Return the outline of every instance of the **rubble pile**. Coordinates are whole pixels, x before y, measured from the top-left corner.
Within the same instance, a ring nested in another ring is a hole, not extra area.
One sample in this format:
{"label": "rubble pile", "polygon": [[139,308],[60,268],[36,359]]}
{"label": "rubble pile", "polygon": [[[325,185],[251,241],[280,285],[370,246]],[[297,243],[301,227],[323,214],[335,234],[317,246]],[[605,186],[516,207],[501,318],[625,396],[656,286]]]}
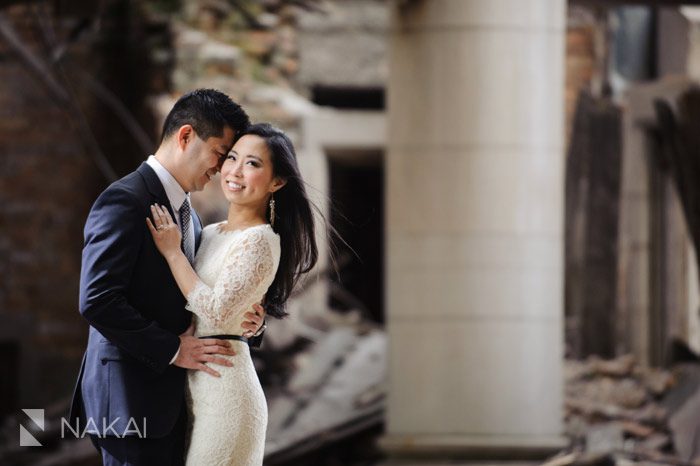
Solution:
{"label": "rubble pile", "polygon": [[[348,442],[363,451],[360,456],[373,456],[372,444],[363,437],[379,428],[383,421],[386,391],[385,380],[387,361],[387,339],[382,327],[362,317],[360,311],[342,312],[330,310],[319,312],[298,309],[293,314],[301,318],[274,322],[267,330],[263,350],[253,354],[268,399],[269,415],[265,457],[265,464],[304,464],[311,461],[313,453],[340,442]],[[349,458],[338,457],[341,465]],[[299,340],[308,341],[308,344],[300,345]]]}
{"label": "rubble pile", "polygon": [[[571,442],[569,448],[547,462],[547,466],[581,465],[647,464],[696,464],[680,453],[676,447],[679,439],[687,433],[674,429],[673,418],[685,410],[677,392],[679,387],[688,385],[682,369],[670,371],[640,366],[630,354],[611,360],[604,360],[594,357],[584,361],[567,360],[565,364],[565,433]],[[700,411],[696,417],[700,419]]]}

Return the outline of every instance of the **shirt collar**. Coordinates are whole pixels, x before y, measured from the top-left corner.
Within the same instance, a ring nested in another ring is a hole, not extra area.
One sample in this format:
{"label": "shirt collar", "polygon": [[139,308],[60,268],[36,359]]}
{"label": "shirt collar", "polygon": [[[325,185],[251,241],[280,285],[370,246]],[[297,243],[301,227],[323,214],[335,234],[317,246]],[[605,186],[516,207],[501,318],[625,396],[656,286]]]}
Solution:
{"label": "shirt collar", "polygon": [[189,196],[183,189],[177,181],[165,167],[151,154],[146,161],[146,162],[155,172],[162,184],[173,209],[178,212],[182,205]]}

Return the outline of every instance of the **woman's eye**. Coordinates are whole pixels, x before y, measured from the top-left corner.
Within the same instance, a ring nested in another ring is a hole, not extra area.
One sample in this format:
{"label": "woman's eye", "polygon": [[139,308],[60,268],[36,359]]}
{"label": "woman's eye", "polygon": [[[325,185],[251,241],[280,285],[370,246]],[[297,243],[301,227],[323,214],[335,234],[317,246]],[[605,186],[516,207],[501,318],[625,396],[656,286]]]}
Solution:
{"label": "woman's eye", "polygon": [[259,167],[259,164],[258,163],[253,161],[249,161],[248,163],[253,166],[255,167]]}
{"label": "woman's eye", "polygon": [[235,162],[235,156],[231,154],[230,154],[226,156],[226,159],[229,160],[234,160]]}

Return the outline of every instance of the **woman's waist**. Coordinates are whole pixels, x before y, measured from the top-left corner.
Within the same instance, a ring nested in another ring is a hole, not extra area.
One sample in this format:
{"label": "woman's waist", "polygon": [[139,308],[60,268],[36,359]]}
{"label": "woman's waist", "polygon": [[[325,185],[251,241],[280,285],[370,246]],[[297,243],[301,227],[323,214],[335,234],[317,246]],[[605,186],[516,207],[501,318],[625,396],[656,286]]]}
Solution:
{"label": "woman's waist", "polygon": [[242,342],[248,345],[248,338],[245,337],[239,334],[229,333],[207,333],[197,334],[195,331],[195,336],[200,339],[214,339],[232,341],[237,341]]}
{"label": "woman's waist", "polygon": [[246,386],[257,381],[257,375],[248,344],[237,340],[232,340],[230,343],[235,355],[225,355],[217,354],[212,356],[218,359],[230,362],[232,366],[228,366],[211,361],[204,364],[219,373],[219,378],[200,370],[187,370],[187,377],[190,384],[214,386],[220,387],[234,385],[239,386],[243,385]]}
{"label": "woman's waist", "polygon": [[245,312],[237,312],[226,316],[222,316],[217,319],[203,319],[198,316],[195,316],[195,337],[204,337],[212,335],[237,335],[242,336],[246,329],[241,326],[246,321]]}
{"label": "woman's waist", "polygon": [[200,339],[212,339],[221,340],[229,344],[231,348],[233,348],[236,353],[235,355],[212,354],[216,357],[221,357],[232,360],[237,356],[242,355],[250,356],[250,351],[249,342],[247,338],[241,335],[216,333],[208,333],[200,335],[195,334],[196,337]]}

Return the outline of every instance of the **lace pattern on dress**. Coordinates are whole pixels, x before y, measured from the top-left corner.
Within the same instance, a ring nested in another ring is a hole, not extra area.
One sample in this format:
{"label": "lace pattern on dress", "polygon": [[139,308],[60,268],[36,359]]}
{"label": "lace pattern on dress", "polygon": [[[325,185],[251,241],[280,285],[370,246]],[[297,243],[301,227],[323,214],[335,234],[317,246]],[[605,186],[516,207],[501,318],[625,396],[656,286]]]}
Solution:
{"label": "lace pattern on dress", "polygon": [[213,287],[209,287],[199,279],[195,286],[187,297],[188,301],[186,308],[206,322],[207,326],[219,327],[230,318],[232,313],[236,312],[242,304],[249,302],[259,292],[259,288],[264,284],[266,289],[271,282],[270,277],[274,278],[273,270],[275,266],[271,247],[263,231],[258,228],[251,228],[250,231],[244,231],[230,247],[224,260],[222,269]]}

